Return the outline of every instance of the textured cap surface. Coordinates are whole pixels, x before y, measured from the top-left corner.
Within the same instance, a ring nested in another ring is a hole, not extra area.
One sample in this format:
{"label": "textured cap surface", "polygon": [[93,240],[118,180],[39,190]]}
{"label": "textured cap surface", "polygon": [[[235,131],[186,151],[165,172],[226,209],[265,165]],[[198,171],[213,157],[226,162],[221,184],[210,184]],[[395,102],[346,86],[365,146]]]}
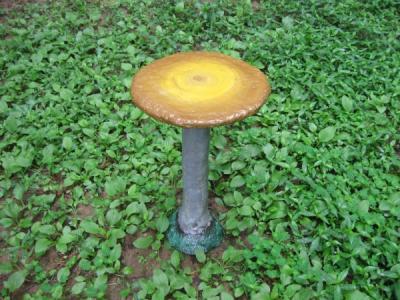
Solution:
{"label": "textured cap surface", "polygon": [[270,93],[270,86],[265,76],[261,71],[238,59],[215,52],[188,52],[171,55],[155,61],[139,70],[133,79],[131,89],[133,101],[136,105],[151,116],[161,121],[182,127],[212,127],[240,120],[256,112],[264,102]]}

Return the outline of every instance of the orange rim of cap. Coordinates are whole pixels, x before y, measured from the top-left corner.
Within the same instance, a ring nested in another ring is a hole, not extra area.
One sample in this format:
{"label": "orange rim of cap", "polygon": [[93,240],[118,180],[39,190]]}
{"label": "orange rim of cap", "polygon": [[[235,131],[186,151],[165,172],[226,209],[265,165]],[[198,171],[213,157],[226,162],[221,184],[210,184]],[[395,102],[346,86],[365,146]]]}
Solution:
{"label": "orange rim of cap", "polygon": [[187,128],[197,127],[205,128],[232,123],[255,113],[265,101],[271,92],[271,88],[265,75],[259,70],[241,60],[215,52],[182,52],[155,61],[140,69],[133,79],[131,87],[131,93],[134,104],[151,116],[163,122]]}

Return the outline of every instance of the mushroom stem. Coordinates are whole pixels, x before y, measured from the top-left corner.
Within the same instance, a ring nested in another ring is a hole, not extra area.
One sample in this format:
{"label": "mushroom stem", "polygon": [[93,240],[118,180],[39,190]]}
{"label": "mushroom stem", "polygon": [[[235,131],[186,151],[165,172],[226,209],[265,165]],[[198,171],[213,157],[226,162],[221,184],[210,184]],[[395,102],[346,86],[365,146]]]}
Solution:
{"label": "mushroom stem", "polygon": [[210,132],[210,128],[183,128],[183,201],[178,213],[178,221],[180,229],[187,234],[201,234],[210,226],[212,218],[208,209],[208,159]]}

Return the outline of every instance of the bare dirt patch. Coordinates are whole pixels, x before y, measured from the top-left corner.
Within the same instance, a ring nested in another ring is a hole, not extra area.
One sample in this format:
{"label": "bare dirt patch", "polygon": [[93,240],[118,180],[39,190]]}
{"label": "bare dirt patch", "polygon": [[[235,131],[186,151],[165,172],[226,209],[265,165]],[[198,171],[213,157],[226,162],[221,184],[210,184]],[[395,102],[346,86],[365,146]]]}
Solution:
{"label": "bare dirt patch", "polygon": [[127,235],[124,242],[122,257],[122,261],[124,265],[129,266],[133,268],[133,274],[128,278],[134,279],[150,277],[152,274],[154,269],[158,268],[160,265],[156,259],[150,258],[150,254],[154,251],[150,248],[148,249],[138,249],[133,246],[133,241],[139,237],[143,237],[154,234],[150,233],[146,233],[142,234],[138,233],[133,236]]}
{"label": "bare dirt patch", "polygon": [[[165,245],[166,241],[163,241],[163,245],[159,251],[157,257],[152,257],[150,254],[154,251],[150,249],[137,249],[132,245],[133,241],[139,237],[150,235],[154,233],[148,233],[142,234],[138,233],[133,236],[126,236],[124,243],[124,248],[122,256],[122,261],[125,266],[129,266],[133,268],[134,272],[129,278],[129,280],[135,280],[143,278],[149,278],[153,275],[153,271],[160,267],[162,261],[168,261],[173,250]],[[182,269],[191,274],[193,286],[197,288],[201,282],[199,275],[203,264],[198,262],[195,256],[182,254],[181,267]],[[218,247],[206,254],[209,259],[220,259],[227,248],[232,245],[236,247],[241,248],[238,244],[236,238],[229,237],[225,237],[223,243]],[[119,286],[119,290],[121,289],[121,285],[112,288],[112,293]]]}
{"label": "bare dirt patch", "polygon": [[17,8],[17,7],[25,5],[31,3],[44,3],[48,0],[0,0],[0,8],[4,9],[8,9],[8,10]]}
{"label": "bare dirt patch", "polygon": [[[7,254],[0,253],[0,263],[8,263],[10,260],[9,255]],[[3,284],[6,279],[8,278],[9,274],[4,274],[0,275],[0,291],[3,287]]]}
{"label": "bare dirt patch", "polygon": [[[0,0],[0,23],[4,23],[6,20],[8,15],[11,11],[18,10],[22,10],[25,6],[26,4],[33,3],[44,3],[48,0]],[[13,35],[7,35],[3,38],[6,39],[11,39]]]}
{"label": "bare dirt patch", "polygon": [[254,0],[250,3],[252,4],[252,8],[255,10],[258,10],[260,6],[260,1],[258,0]]}
{"label": "bare dirt patch", "polygon": [[36,292],[39,288],[39,287],[37,284],[33,283],[25,282],[23,286],[13,293],[11,300],[12,299],[18,300],[23,299],[25,294],[32,294]]}
{"label": "bare dirt patch", "polygon": [[94,215],[94,208],[90,205],[79,204],[77,208],[77,215],[82,218],[86,218]]}
{"label": "bare dirt patch", "polygon": [[65,264],[68,259],[68,257],[61,254],[57,252],[55,248],[51,248],[51,249],[47,251],[45,255],[40,258],[40,263],[43,269],[47,272],[51,271],[52,270],[62,268]]}
{"label": "bare dirt patch", "polygon": [[[121,290],[124,288],[124,284],[122,279],[116,276],[112,276],[114,277],[111,277],[108,283],[108,286],[106,295],[106,299],[111,300],[118,300],[122,299],[120,295]],[[123,299],[131,300],[133,299],[132,296],[127,296],[129,297]]]}
{"label": "bare dirt patch", "polygon": [[398,156],[400,157],[400,141],[399,141],[395,144],[394,148]]}
{"label": "bare dirt patch", "polygon": [[215,198],[211,198],[209,202],[209,207],[211,212],[216,213],[224,213],[228,211],[229,209],[227,207],[219,205],[216,203]]}

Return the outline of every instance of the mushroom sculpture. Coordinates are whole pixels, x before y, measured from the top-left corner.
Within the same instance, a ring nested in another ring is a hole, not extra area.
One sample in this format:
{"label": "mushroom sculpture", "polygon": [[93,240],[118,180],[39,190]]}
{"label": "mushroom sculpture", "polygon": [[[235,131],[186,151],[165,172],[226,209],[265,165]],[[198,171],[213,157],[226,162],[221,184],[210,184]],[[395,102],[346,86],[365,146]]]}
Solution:
{"label": "mushroom sculpture", "polygon": [[183,199],[181,206],[170,218],[168,237],[170,244],[182,252],[192,255],[198,250],[207,251],[218,246],[223,238],[223,229],[216,219],[210,212],[208,208],[208,158],[210,134],[210,128],[235,122],[255,113],[264,102],[270,93],[270,86],[264,74],[257,69],[242,61],[216,52],[187,52],[172,55],[155,61],[139,70],[133,79],[131,89],[134,104],[145,112],[159,121],[182,127],[183,131]]}

